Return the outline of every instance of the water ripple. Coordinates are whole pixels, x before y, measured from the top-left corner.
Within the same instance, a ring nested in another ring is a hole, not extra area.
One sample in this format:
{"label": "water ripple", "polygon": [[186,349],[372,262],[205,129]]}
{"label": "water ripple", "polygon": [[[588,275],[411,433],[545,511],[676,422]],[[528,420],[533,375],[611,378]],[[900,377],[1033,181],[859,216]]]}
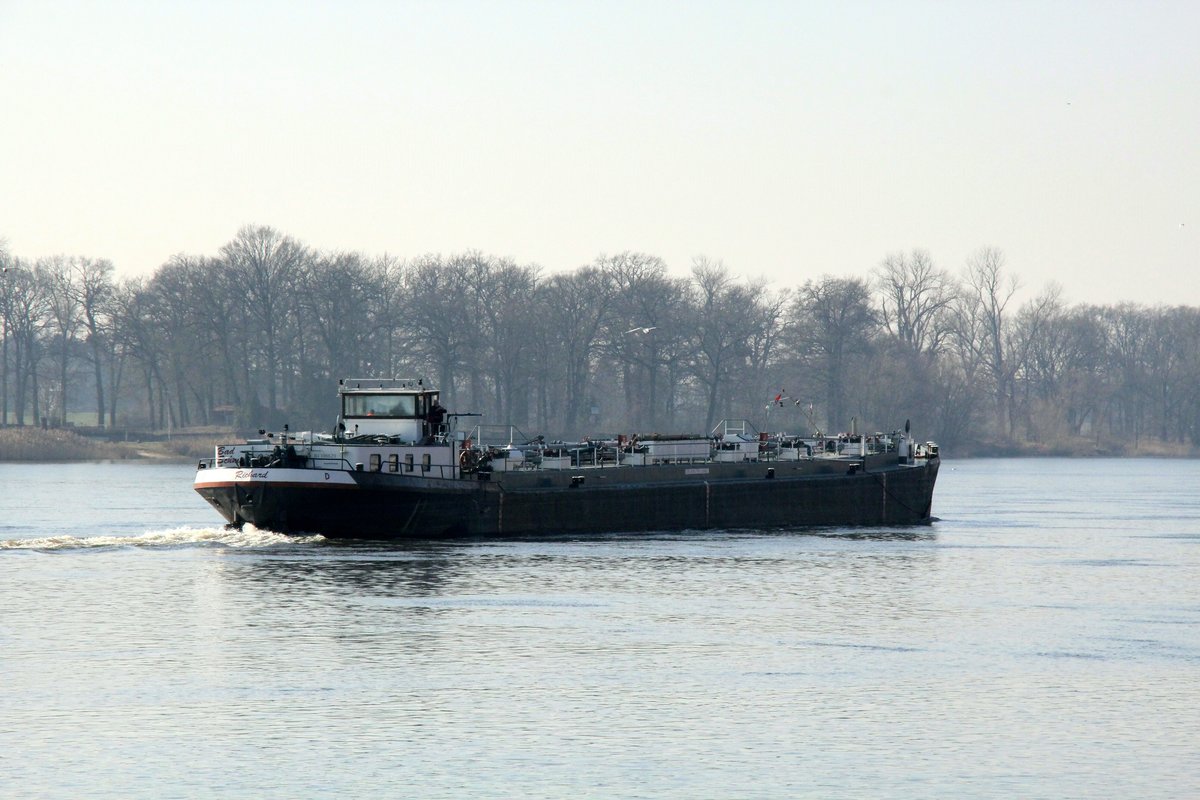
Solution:
{"label": "water ripple", "polygon": [[[0,469],[0,597],[0,796],[51,798],[204,797],[524,797],[783,798],[934,797],[1200,797],[1197,758],[1197,668],[1200,664],[1200,552],[1183,532],[1200,530],[1200,462],[957,461],[937,489],[938,524],[910,531],[712,532],[485,541],[343,542],[216,527],[214,512],[191,491],[189,469],[125,466]],[[1125,518],[1158,507],[1178,517]]]}

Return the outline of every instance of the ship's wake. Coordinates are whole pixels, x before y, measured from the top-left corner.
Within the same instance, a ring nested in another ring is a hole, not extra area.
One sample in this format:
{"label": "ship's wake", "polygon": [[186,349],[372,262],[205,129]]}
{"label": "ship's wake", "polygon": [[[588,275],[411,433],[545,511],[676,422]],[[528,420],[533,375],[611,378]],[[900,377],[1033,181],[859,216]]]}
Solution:
{"label": "ship's wake", "polygon": [[0,540],[0,550],[31,550],[44,551],[133,548],[175,548],[193,546],[208,546],[251,549],[312,544],[326,541],[322,535],[292,536],[260,529],[248,524],[240,530],[217,527],[184,527],[166,530],[150,531],[136,535],[115,535],[79,536],[65,535],[20,539]]}

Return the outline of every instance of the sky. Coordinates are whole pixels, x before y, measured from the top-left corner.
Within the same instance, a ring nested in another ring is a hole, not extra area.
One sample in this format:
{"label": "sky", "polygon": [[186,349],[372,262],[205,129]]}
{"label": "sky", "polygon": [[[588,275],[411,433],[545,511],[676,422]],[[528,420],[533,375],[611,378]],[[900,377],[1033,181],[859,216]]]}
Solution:
{"label": "sky", "polygon": [[598,2],[260,2],[0,0],[0,234],[12,254],[31,259],[60,253],[112,260],[119,276],[149,275],[174,254],[213,255],[246,224],[269,225],[318,249],[410,257],[475,249],[555,272],[575,269],[600,255],[632,250],[658,255],[681,276],[698,256],[721,260],[734,274],[788,288],[823,275],[867,278],[887,254],[926,249],[938,266],[956,274],[980,247],[998,247],[1029,294],[1056,282],[1069,303],[1200,304],[1200,3],[1194,2]]}

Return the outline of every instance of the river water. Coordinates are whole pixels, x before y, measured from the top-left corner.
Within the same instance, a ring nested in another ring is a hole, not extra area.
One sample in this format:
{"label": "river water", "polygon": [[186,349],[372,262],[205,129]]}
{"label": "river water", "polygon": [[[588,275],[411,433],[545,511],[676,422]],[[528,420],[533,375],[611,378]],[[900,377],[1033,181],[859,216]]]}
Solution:
{"label": "river water", "polygon": [[7,798],[612,797],[628,798],[1199,797],[1200,793],[1200,462],[1153,460],[950,460],[943,462],[931,527],[789,534],[729,532],[528,541],[348,545],[256,531],[229,533],[190,488],[189,466],[140,464],[0,465],[0,795]]}

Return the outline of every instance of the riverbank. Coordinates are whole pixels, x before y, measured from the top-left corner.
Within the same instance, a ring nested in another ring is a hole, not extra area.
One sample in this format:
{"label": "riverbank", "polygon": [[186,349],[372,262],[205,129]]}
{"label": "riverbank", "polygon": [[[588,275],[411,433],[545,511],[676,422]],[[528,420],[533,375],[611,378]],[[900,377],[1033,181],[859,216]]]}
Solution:
{"label": "riverbank", "polygon": [[1200,458],[1200,447],[1186,443],[1168,442],[1153,438],[1142,438],[1138,440],[1105,439],[1098,441],[1091,437],[1073,437],[1053,440],[990,442],[975,442],[944,450],[943,456],[953,458],[999,458],[1040,457],[1091,458]]}
{"label": "riverbank", "polygon": [[177,438],[169,441],[125,442],[111,442],[96,438],[84,436],[69,430],[49,429],[27,426],[0,429],[0,462],[65,462],[119,460],[145,460],[187,462],[212,455],[215,444],[228,440],[231,436],[197,437]]}

